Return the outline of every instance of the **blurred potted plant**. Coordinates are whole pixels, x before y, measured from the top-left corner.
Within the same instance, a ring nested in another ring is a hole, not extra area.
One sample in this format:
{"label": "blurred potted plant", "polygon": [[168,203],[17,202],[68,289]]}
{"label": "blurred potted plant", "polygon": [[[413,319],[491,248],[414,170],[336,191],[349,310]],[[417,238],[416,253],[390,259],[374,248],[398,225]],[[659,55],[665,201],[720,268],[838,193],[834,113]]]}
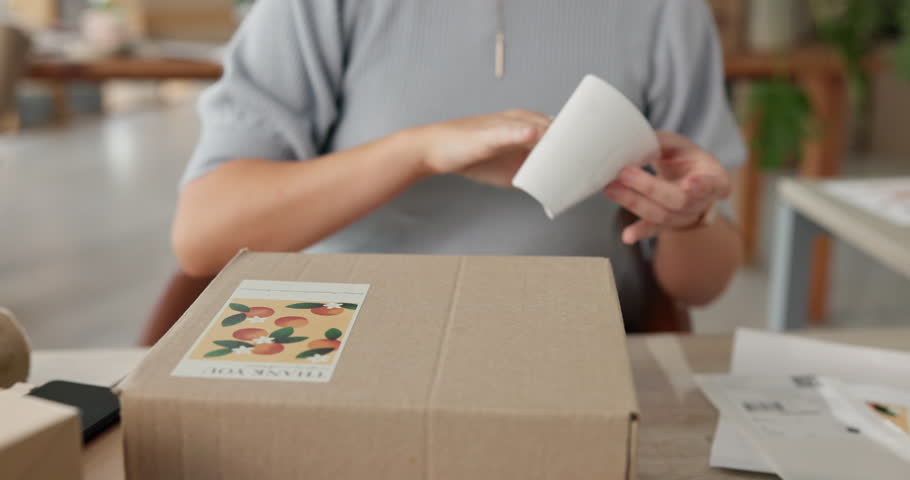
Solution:
{"label": "blurred potted plant", "polygon": [[[864,108],[868,88],[868,75],[863,66],[863,59],[884,40],[896,41],[891,58],[891,65],[900,74],[910,79],[910,0],[809,0],[810,11],[815,24],[816,37],[836,50],[844,62],[850,85],[850,99],[855,108]],[[807,96],[803,90],[788,78],[783,77],[753,83],[748,108],[749,115],[755,119],[754,148],[760,167],[764,169],[780,168],[798,156],[805,140],[825,126],[811,124],[811,107]]]}

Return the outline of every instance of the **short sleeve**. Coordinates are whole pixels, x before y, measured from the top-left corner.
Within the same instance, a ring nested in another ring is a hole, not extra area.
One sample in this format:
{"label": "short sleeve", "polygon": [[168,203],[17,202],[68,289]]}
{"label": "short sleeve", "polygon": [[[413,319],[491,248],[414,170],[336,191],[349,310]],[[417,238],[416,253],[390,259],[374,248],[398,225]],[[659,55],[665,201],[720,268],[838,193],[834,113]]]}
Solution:
{"label": "short sleeve", "polygon": [[740,131],[731,112],[725,85],[722,54],[712,14],[703,0],[665,0],[656,27],[654,49],[647,95],[646,112],[654,128],[676,132],[689,138],[711,153],[731,171],[744,165],[746,153]]}
{"label": "short sleeve", "polygon": [[302,160],[318,155],[338,116],[338,102],[343,71],[344,42],[340,3],[332,1],[258,0],[234,37],[226,51],[223,77],[200,96],[198,109],[201,121],[200,139],[181,181],[182,186],[229,161],[240,158],[263,158],[278,161]]}

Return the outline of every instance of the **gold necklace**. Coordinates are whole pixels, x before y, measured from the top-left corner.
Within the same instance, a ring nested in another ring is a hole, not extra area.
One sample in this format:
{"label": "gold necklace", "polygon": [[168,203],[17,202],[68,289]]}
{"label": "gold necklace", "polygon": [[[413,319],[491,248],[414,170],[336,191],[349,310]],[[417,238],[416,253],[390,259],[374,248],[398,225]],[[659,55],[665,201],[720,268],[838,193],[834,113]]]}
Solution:
{"label": "gold necklace", "polygon": [[494,54],[495,58],[494,74],[497,79],[501,79],[504,74],[505,46],[504,23],[504,0],[497,0],[496,9],[497,9],[496,18],[497,32],[495,38]]}

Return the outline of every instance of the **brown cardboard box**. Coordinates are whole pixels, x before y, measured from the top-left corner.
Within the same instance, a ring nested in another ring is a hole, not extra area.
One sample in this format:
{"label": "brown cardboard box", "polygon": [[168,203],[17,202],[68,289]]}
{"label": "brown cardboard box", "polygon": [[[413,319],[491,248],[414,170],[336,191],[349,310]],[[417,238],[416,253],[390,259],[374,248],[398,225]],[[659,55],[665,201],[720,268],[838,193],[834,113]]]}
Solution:
{"label": "brown cardboard box", "polygon": [[[121,387],[127,475],[129,479],[247,479],[251,478],[414,479],[586,479],[616,480],[632,478],[636,448],[637,410],[620,311],[609,261],[595,258],[318,255],[242,252],[229,264]],[[342,283],[300,286],[285,281]]]}
{"label": "brown cardboard box", "polygon": [[19,392],[7,391],[0,391],[0,477],[4,480],[74,480],[82,478],[81,435],[78,411],[74,408],[37,398],[21,396]]}

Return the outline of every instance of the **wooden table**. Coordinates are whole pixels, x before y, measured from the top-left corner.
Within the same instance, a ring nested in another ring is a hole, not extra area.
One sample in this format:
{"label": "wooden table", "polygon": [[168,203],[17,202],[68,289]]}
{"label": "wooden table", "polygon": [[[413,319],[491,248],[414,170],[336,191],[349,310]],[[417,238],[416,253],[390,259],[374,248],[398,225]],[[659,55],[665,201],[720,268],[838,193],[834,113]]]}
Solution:
{"label": "wooden table", "polygon": [[[758,80],[780,77],[791,78],[804,88],[809,97],[816,123],[822,127],[820,133],[806,144],[800,165],[801,176],[815,178],[831,177],[838,174],[845,151],[846,127],[848,111],[847,78],[843,63],[834,50],[825,47],[807,46],[776,54],[765,54],[744,52],[727,55],[725,59],[725,73],[729,80]],[[220,77],[223,69],[219,63],[148,57],[121,57],[84,61],[69,61],[51,58],[37,58],[32,60],[27,71],[27,77],[49,82],[54,93],[56,115],[59,120],[67,117],[65,82],[78,80],[100,82],[119,79],[155,80],[178,79],[193,79],[214,80]],[[754,260],[759,238],[761,178],[755,157],[751,156],[740,176],[738,194],[738,217],[743,229],[744,247],[748,261]],[[822,238],[816,245],[810,301],[810,319],[819,323],[826,315],[829,245]],[[871,69],[879,69],[883,61],[878,56],[868,62]],[[747,125],[745,134],[750,137],[751,128]]]}
{"label": "wooden table", "polygon": [[[639,451],[639,480],[760,479],[774,478],[766,475],[715,469],[708,466],[708,456],[718,416],[715,410],[694,386],[691,374],[728,371],[732,340],[731,335],[699,336],[645,335],[629,337],[628,345],[642,417]],[[94,441],[85,451],[84,462],[87,480],[119,480],[123,478],[122,438],[119,429],[114,429]],[[841,342],[905,350],[910,349],[910,329],[893,330],[861,330],[814,332],[810,336]]]}
{"label": "wooden table", "polygon": [[783,179],[778,186],[779,198],[771,272],[768,328],[778,330],[802,328],[805,324],[809,301],[806,294],[807,282],[810,276],[810,252],[817,237],[826,234],[836,237],[910,278],[910,228],[898,226],[860,208],[855,207],[828,193],[824,188],[824,182]]}

